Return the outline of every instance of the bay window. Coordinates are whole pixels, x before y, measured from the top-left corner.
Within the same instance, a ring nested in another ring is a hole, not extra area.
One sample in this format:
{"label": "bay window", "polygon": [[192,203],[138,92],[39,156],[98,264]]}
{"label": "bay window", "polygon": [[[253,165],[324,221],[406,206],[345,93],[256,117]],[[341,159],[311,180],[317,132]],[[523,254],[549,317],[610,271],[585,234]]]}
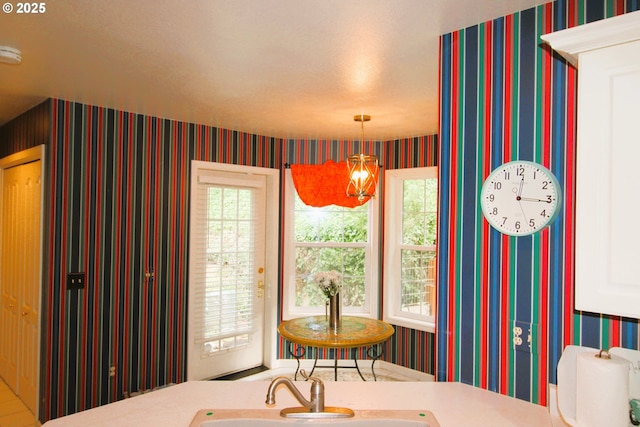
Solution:
{"label": "bay window", "polygon": [[291,175],[291,171],[287,169],[285,175],[285,216],[284,221],[285,233],[283,278],[284,288],[283,314],[285,319],[307,315],[324,314],[326,298],[313,280],[314,273],[335,270],[343,276],[343,286],[340,294],[343,314],[347,315],[351,314],[367,317],[377,317],[378,289],[378,199],[374,198],[363,204],[354,208],[349,208],[332,205],[321,207],[313,207],[305,205],[297,194]]}
{"label": "bay window", "polygon": [[384,320],[397,325],[433,332],[435,327],[436,305],[436,262],[437,196],[438,192],[437,167],[427,167],[390,170],[385,173],[385,225],[384,278],[385,300]]}

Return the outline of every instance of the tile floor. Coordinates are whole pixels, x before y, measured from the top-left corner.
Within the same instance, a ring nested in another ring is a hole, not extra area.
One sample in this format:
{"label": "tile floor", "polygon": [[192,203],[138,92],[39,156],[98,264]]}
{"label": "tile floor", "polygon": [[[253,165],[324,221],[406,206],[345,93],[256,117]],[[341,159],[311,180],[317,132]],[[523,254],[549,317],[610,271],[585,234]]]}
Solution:
{"label": "tile floor", "polygon": [[[411,371],[400,373],[387,370],[383,368],[376,368],[376,381],[427,381],[424,374],[416,372],[413,375]],[[252,375],[237,379],[240,381],[269,381],[278,376],[285,376],[293,378],[296,369],[290,368],[281,368],[268,370]],[[362,381],[356,370],[352,369],[338,368],[338,381]],[[335,375],[333,369],[319,368],[313,373],[313,377],[317,377],[324,381],[335,381]],[[361,371],[366,381],[374,381],[370,367],[362,367]],[[297,380],[303,380],[299,373]],[[305,372],[309,373],[311,369],[307,368]]]}
{"label": "tile floor", "polygon": [[39,427],[41,424],[37,421],[35,417],[22,402],[2,380],[0,380],[0,427]]}

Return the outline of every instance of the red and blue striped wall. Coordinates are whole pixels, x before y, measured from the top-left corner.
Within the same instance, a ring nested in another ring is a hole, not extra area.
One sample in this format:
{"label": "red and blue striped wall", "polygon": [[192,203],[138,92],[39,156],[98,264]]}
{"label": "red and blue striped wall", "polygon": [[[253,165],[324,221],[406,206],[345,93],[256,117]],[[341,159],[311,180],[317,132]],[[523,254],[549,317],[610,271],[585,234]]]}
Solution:
{"label": "red and blue striped wall", "polygon": [[[49,357],[42,372],[43,419],[50,419],[117,400],[128,393],[183,381],[185,377],[186,304],[187,300],[189,176],[191,159],[276,168],[281,164],[282,140],[156,118],[54,99],[51,110],[51,141],[49,145],[50,191],[48,226],[51,237],[45,250],[48,266],[45,272],[45,351]],[[65,275],[71,271],[83,271],[87,273],[86,288],[81,291],[65,291]],[[116,366],[115,378],[109,376],[109,366]]]}
{"label": "red and blue striped wall", "polygon": [[[382,142],[281,140],[163,119],[60,100],[49,100],[2,127],[2,147],[10,154],[46,142],[49,179],[46,224],[48,230],[45,248],[43,319],[43,352],[41,378],[41,420],[47,420],[121,399],[125,394],[185,380],[186,303],[189,172],[192,159],[284,169],[284,163],[310,163],[344,159],[348,154],[362,150],[376,153],[389,168],[433,165],[437,158],[437,138],[433,136]],[[433,373],[433,334],[397,327],[397,333],[385,348],[387,361]],[[86,288],[81,291],[66,291],[65,286],[66,273],[83,270],[87,275]],[[33,130],[41,128],[40,123],[46,123],[44,136]],[[110,366],[116,366],[115,376],[109,376]],[[367,357],[360,349],[359,358]]]}
{"label": "red and blue striped wall", "polygon": [[[559,0],[541,6],[441,36],[440,79],[440,152],[439,167],[441,191],[439,233],[437,359],[437,379],[441,381],[459,381],[545,405],[549,383],[555,383],[557,362],[565,345],[572,344],[604,348],[616,346],[638,348],[638,320],[576,312],[573,303],[574,263],[574,216],[577,71],[540,42],[540,35],[638,9],[638,1],[583,1]],[[501,163],[517,159],[536,161],[548,167],[559,179],[564,195],[562,212],[551,227],[529,237],[508,237],[492,229],[482,217],[479,196],[483,180]],[[511,344],[514,321],[534,325],[533,351],[515,351]]]}
{"label": "red and blue striped wall", "polygon": [[[395,325],[395,333],[385,345],[385,353],[382,360],[412,369],[427,373],[435,376],[435,348],[436,338],[435,334]],[[439,139],[437,135],[405,138],[387,142],[385,146],[385,169],[395,169],[436,166],[439,158]]]}
{"label": "red and blue striped wall", "polygon": [[[44,103],[1,128],[2,146],[7,155],[43,143],[48,144],[51,192],[47,217],[51,230],[46,248],[43,336],[46,356],[43,360],[42,390],[45,397],[41,418],[46,420],[119,399],[127,393],[183,380],[184,372],[186,241],[186,206],[189,158],[268,167],[280,166],[280,141],[231,131],[159,119],[53,99]],[[431,166],[437,158],[437,138],[432,136],[404,139],[386,143],[342,141],[288,141],[282,156],[298,162],[317,162],[332,158],[341,159],[358,150],[372,151],[388,161],[389,168]],[[394,363],[433,373],[433,335],[398,327],[397,332],[386,347],[386,358]],[[64,275],[73,270],[87,271],[86,291],[64,291]],[[108,368],[116,365],[116,376],[108,377]],[[366,357],[360,349],[360,358]]]}
{"label": "red and blue striped wall", "polygon": [[40,145],[49,143],[50,139],[50,114],[51,104],[49,101],[45,101],[0,127],[0,159],[15,153]]}
{"label": "red and blue striped wall", "polygon": [[[441,112],[439,136],[371,143],[387,169],[439,164],[441,192],[439,232],[438,297],[438,326],[436,336],[400,327],[385,349],[389,361],[437,375],[438,380],[460,381],[541,404],[547,404],[547,385],[555,382],[555,366],[565,344],[576,344],[605,348],[616,346],[638,348],[638,320],[576,312],[573,307],[573,280],[576,71],[539,42],[540,34],[639,9],[637,0],[562,0],[441,36]],[[117,400],[126,393],[184,380],[189,161],[195,159],[282,169],[285,163],[307,163],[341,158],[360,145],[351,141],[289,141],[151,117],[53,99],[0,129],[2,156],[47,141],[50,190],[47,217],[48,237],[45,250],[44,346],[49,358],[43,361],[41,395],[44,399],[40,419],[45,420]],[[483,221],[477,201],[482,181],[495,166],[512,159],[530,159],[547,165],[559,178],[566,198],[561,215],[549,229],[532,237],[502,237]],[[535,354],[512,350],[510,345],[512,320],[536,324]],[[87,271],[87,288],[83,291],[65,291],[65,273],[76,270]],[[33,133],[43,123],[50,128],[44,137]],[[117,369],[113,379],[108,372],[111,364]]]}

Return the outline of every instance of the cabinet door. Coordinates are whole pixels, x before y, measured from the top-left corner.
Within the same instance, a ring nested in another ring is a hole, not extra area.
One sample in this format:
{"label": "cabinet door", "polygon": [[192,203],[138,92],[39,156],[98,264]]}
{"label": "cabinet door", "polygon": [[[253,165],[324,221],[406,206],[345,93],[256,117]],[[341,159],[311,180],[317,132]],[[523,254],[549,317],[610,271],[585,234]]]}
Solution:
{"label": "cabinet door", "polygon": [[640,115],[640,40],[579,54],[578,107],[576,221],[576,310],[640,318],[640,276],[637,272],[640,264]]}

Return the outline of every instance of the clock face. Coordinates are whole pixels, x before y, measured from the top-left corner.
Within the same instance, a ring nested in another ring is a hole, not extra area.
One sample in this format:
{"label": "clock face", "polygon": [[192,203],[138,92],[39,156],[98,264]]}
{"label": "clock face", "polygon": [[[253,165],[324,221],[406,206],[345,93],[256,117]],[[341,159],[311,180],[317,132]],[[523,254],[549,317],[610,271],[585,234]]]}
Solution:
{"label": "clock face", "polygon": [[504,164],[495,169],[484,182],[481,194],[481,205],[484,216],[493,227],[502,233],[514,236],[528,235],[536,232],[550,224],[558,213],[561,203],[561,195],[558,181],[552,173],[540,164],[526,161],[513,161]]}

